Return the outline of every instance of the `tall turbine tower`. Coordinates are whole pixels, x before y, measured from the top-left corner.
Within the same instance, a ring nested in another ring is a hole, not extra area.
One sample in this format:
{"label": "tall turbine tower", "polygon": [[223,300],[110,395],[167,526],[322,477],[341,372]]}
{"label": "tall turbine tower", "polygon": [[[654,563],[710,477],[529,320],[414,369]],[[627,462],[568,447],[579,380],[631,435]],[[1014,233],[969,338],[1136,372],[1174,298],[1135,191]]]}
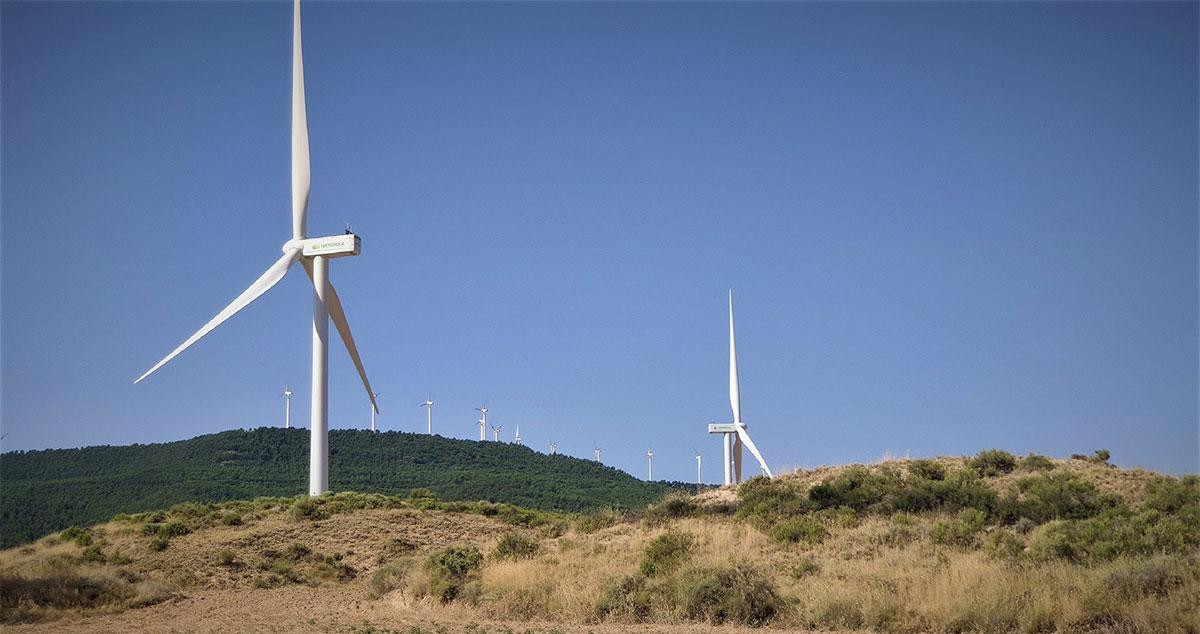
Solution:
{"label": "tall turbine tower", "polygon": [[431,395],[427,398],[426,402],[422,403],[419,407],[423,407],[427,408],[427,416],[428,434],[432,436],[432,408],[434,403],[431,399]]}
{"label": "tall turbine tower", "polygon": [[557,451],[557,443],[555,443],[552,439],[549,443],[550,453],[550,455],[556,455]]}
{"label": "tall turbine tower", "polygon": [[[377,431],[376,426],[376,417],[377,411],[373,404],[371,411],[371,418],[370,429],[373,433]],[[376,392],[374,394],[375,399],[377,400],[380,393]]]}
{"label": "tall turbine tower", "polygon": [[486,422],[486,416],[488,409],[485,402],[483,406],[475,409],[481,413],[481,417],[476,421],[479,427],[480,441],[485,441],[486,439],[485,430],[487,425]]}
{"label": "tall turbine tower", "polygon": [[734,323],[732,289],[729,293],[729,396],[734,419],[732,423],[709,423],[708,432],[722,434],[724,462],[724,484],[728,485],[742,482],[742,450],[744,445],[758,461],[761,470],[769,478],[773,477],[769,468],[748,433],[746,424],[742,421],[740,406],[740,391],[738,375]]}
{"label": "tall turbine tower", "polygon": [[283,394],[285,401],[285,429],[290,429],[290,400],[293,392],[286,385]]}
{"label": "tall turbine tower", "polygon": [[695,454],[696,466],[697,472],[696,481],[698,490],[702,482],[701,477],[702,455],[694,450]]}
{"label": "tall turbine tower", "polygon": [[594,460],[597,462],[601,462],[601,449],[597,446],[594,445]]}
{"label": "tall turbine tower", "polygon": [[501,430],[502,430],[502,426],[491,426],[493,433],[494,437],[494,441],[498,442],[500,438],[499,438]]}
{"label": "tall turbine tower", "polygon": [[514,443],[519,446],[522,445],[522,441],[519,430],[519,425],[517,425],[514,439]]}
{"label": "tall turbine tower", "polygon": [[647,454],[648,462],[648,481],[653,481],[653,455],[654,455],[652,450],[648,450]]}
{"label": "tall turbine tower", "polygon": [[330,259],[360,255],[361,239],[352,233],[316,238],[307,238],[306,220],[311,176],[304,84],[301,26],[299,0],[294,0],[293,36],[291,143],[291,178],[292,236],[282,246],[283,255],[244,291],[207,323],[135,381],[140,382],[276,285],[284,276],[292,264],[299,261],[313,283],[312,386],[309,495],[314,496],[328,492],[328,323],[332,320],[354,364],[374,410],[379,410],[351,333],[342,304],[329,279]]}

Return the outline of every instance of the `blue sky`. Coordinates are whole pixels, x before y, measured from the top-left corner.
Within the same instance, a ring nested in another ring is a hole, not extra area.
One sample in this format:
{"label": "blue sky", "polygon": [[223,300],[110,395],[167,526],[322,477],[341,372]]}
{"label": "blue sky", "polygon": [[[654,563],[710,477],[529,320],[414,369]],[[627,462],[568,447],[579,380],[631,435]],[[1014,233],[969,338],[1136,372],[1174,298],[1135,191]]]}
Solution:
{"label": "blue sky", "polygon": [[[706,481],[718,480],[719,444],[703,425],[727,418],[725,292],[732,286],[737,302],[743,414],[775,469],[903,455],[958,454],[994,447],[1059,455],[1109,448],[1117,464],[1195,473],[1198,462],[1198,49],[1196,4],[482,4],[311,3],[304,6],[305,61],[313,167],[309,234],[339,233],[347,222],[364,238],[363,256],[334,262],[332,272],[380,399],[382,429],[423,430],[422,400],[432,390],[436,432],[474,438],[475,407],[488,398],[493,420],[541,450],[554,438],[561,451],[586,458],[599,442],[606,462],[644,477],[646,448],[655,449],[656,477],[692,479],[692,447],[705,453]],[[218,311],[275,260],[289,232],[290,3],[24,3],[0,4],[0,309],[0,418],[4,450],[165,441],[232,428],[282,424],[282,387],[293,386],[295,420],[308,426],[310,290],[300,271],[140,386],[131,381]],[[331,426],[366,427],[369,408],[345,353],[331,350]]]}

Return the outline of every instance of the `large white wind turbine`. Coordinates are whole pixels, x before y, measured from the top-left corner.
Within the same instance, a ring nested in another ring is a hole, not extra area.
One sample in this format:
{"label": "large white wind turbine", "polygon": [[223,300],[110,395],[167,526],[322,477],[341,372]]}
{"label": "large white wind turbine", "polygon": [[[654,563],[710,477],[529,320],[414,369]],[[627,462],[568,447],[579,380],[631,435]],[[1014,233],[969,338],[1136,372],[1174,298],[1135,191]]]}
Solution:
{"label": "large white wind turbine", "polygon": [[652,450],[648,450],[647,454],[648,462],[648,481],[653,481],[653,455],[654,455]]}
{"label": "large white wind turbine", "polygon": [[496,426],[492,425],[494,426],[490,426],[493,432],[494,437],[494,441],[498,442],[500,438],[500,433],[502,430],[502,426]]}
{"label": "large white wind turbine", "polygon": [[702,457],[700,453],[694,450],[696,463],[697,475],[696,482],[699,488],[701,484],[701,473]]}
{"label": "large white wind turbine", "polygon": [[762,471],[768,478],[772,477],[771,471],[749,435],[746,426],[741,417],[739,385],[736,352],[732,290],[729,290],[729,396],[734,419],[732,423],[711,423],[708,427],[709,433],[722,433],[724,462],[724,485],[735,484],[742,481],[742,447],[745,446],[757,460]]}
{"label": "large white wind turbine", "polygon": [[[370,414],[371,416],[370,429],[373,433],[377,431],[376,426],[376,420],[377,410],[373,401]],[[374,395],[376,402],[381,393],[375,392]]]}
{"label": "large white wind turbine", "polygon": [[424,407],[428,409],[427,416],[428,434],[432,436],[432,408],[434,404],[432,400],[431,395],[427,398],[426,402],[422,403],[419,407]]}
{"label": "large white wind turbine", "polygon": [[134,382],[140,382],[277,284],[293,263],[299,261],[312,281],[314,290],[312,344],[312,391],[309,495],[319,495],[328,492],[328,323],[332,320],[355,366],[374,411],[379,411],[354,341],[340,300],[329,279],[329,259],[359,255],[362,239],[350,233],[310,239],[306,235],[306,220],[311,175],[304,86],[301,23],[299,0],[294,0],[293,41],[291,140],[291,177],[292,237],[282,245],[283,255],[244,291],[207,323]]}
{"label": "large white wind turbine", "polygon": [[519,425],[517,425],[514,440],[514,444],[518,445],[518,446],[522,445],[522,441],[519,430]]}
{"label": "large white wind turbine", "polygon": [[594,460],[597,462],[601,462],[601,450],[598,446],[594,445]]}

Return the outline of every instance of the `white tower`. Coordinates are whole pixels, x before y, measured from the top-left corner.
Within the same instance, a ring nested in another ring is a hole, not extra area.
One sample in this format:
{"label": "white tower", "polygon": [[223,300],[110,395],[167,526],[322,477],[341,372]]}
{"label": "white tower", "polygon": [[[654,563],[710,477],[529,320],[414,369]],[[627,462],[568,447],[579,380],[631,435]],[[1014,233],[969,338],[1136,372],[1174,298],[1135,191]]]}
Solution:
{"label": "white tower", "polygon": [[594,445],[594,460],[597,462],[601,462],[601,449],[597,446]]}
{"label": "white tower", "polygon": [[[372,406],[370,414],[371,416],[370,428],[372,432],[377,432],[376,423],[376,416],[377,412],[374,406]],[[376,392],[374,394],[376,401],[380,394],[380,393]]]}
{"label": "white tower", "polygon": [[696,465],[696,482],[699,487],[702,481],[701,478],[701,473],[702,457],[700,453],[696,451],[695,455]]}
{"label": "white tower", "polygon": [[519,446],[522,445],[522,441],[519,430],[519,425],[517,425],[514,439],[514,443]]}
{"label": "white tower", "polygon": [[479,429],[479,441],[486,441],[486,436],[485,432],[487,424],[486,423],[486,415],[488,411],[486,404],[481,407],[475,409],[481,413],[481,415],[477,422]]}
{"label": "white tower", "polygon": [[654,455],[652,450],[648,450],[647,454],[648,462],[648,481],[653,481],[653,455]]}
{"label": "white tower", "polygon": [[285,429],[290,429],[290,400],[293,392],[286,385],[283,394],[285,401]]}
{"label": "white tower", "polygon": [[500,433],[502,429],[502,426],[491,426],[492,432],[493,430],[494,441],[498,442],[500,438]]}
{"label": "white tower", "polygon": [[431,399],[431,394],[424,403],[419,406],[427,408],[427,422],[428,434],[432,436],[432,408],[434,403]]}
{"label": "white tower", "polygon": [[557,443],[551,440],[549,443],[550,453],[550,455],[556,455],[557,451]]}

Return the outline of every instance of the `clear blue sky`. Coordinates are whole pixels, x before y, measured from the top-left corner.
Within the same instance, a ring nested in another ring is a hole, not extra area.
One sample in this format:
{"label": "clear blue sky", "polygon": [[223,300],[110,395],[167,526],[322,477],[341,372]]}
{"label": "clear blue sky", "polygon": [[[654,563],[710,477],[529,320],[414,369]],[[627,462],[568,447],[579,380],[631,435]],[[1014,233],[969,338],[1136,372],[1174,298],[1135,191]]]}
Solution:
{"label": "clear blue sky", "polygon": [[[646,448],[655,449],[657,477],[692,479],[692,447],[704,451],[707,481],[718,479],[719,442],[703,432],[708,420],[727,420],[725,293],[736,289],[744,417],[775,468],[876,459],[884,454],[961,454],[989,447],[1063,455],[1108,447],[1118,464],[1195,473],[1198,460],[1198,4],[488,4],[310,3],[303,10],[313,170],[309,233],[340,233],[347,221],[365,238],[362,257],[336,261],[331,269],[380,399],[384,430],[423,430],[422,400],[432,390],[438,433],[474,438],[475,407],[488,398],[495,421],[544,452],[551,436],[564,452],[586,458],[600,442],[605,461],[644,478]],[[290,3],[2,3],[2,96],[2,442],[4,450],[165,441],[232,428],[282,424],[283,385],[296,389],[295,419],[308,426],[310,297],[307,278],[297,269],[270,293],[141,385],[131,381],[206,321],[273,262],[289,232]],[[331,350],[331,426],[366,427],[369,407],[345,353]]]}

